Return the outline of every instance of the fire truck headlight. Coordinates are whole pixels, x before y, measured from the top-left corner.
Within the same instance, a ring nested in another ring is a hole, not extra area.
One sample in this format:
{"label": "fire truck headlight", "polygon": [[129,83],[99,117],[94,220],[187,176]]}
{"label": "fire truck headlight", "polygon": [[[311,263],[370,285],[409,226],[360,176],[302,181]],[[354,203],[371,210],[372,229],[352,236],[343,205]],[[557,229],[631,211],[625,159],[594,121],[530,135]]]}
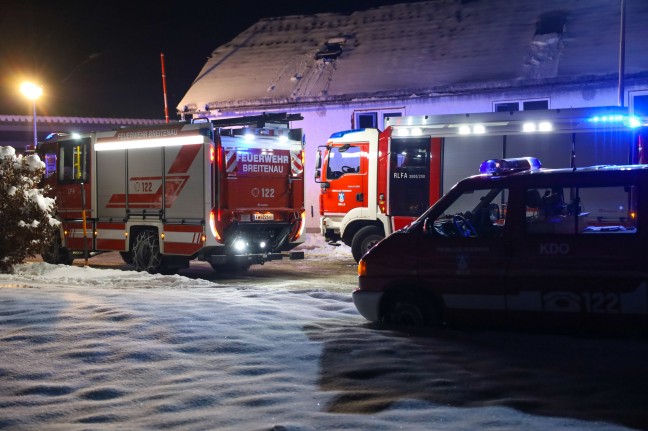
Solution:
{"label": "fire truck headlight", "polygon": [[246,243],[245,241],[241,239],[237,239],[234,243],[233,245],[236,251],[241,252],[243,252],[246,248]]}
{"label": "fire truck headlight", "polygon": [[263,249],[266,247],[266,242],[264,241],[262,241],[259,243],[259,247]]}

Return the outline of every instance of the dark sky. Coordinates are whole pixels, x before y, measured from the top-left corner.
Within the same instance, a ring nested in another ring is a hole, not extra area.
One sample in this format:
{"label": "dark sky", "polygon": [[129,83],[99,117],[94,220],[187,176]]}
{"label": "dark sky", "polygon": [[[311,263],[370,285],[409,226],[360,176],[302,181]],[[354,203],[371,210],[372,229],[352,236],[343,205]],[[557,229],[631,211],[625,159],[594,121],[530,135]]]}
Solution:
{"label": "dark sky", "polygon": [[167,94],[170,119],[176,119],[175,108],[214,49],[227,42],[262,18],[267,17],[325,12],[349,13],[353,11],[402,2],[407,0],[367,0],[235,1],[160,1],[154,2],[133,0],[129,2],[57,1],[18,0],[1,2],[0,15],[0,114],[26,115],[31,113],[31,102],[26,100],[18,90],[21,81],[27,78],[43,85],[44,94],[38,102],[38,115],[101,117],[164,118],[164,103],[162,85],[160,53],[165,55]]}

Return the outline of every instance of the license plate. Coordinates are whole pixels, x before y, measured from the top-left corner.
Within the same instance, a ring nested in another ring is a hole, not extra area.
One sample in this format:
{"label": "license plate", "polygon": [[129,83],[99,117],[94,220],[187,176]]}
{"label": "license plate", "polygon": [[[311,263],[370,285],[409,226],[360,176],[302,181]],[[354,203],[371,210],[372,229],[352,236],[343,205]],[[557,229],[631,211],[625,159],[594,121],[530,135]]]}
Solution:
{"label": "license plate", "polygon": [[270,213],[257,213],[253,214],[253,219],[256,221],[270,221],[274,220],[274,214]]}

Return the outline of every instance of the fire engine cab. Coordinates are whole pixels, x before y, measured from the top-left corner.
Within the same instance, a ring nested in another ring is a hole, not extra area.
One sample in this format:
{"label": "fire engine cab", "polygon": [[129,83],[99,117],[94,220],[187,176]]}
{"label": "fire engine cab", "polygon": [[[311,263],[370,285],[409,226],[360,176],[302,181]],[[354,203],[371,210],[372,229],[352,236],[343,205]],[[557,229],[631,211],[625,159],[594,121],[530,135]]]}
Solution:
{"label": "fire engine cab", "polygon": [[642,154],[638,149],[646,138],[646,132],[638,118],[630,116],[625,108],[602,107],[552,110],[395,117],[386,119],[384,132],[374,129],[355,129],[332,134],[325,146],[319,147],[316,158],[315,181],[320,183],[320,232],[332,245],[341,241],[351,247],[356,262],[370,248],[386,236],[412,222],[461,179],[472,174],[475,167],[485,159],[522,157],[531,154],[540,158],[546,167],[555,168],[607,164],[637,163]]}
{"label": "fire engine cab", "polygon": [[[192,259],[207,261],[216,269],[247,269],[250,265],[280,258],[303,241],[304,218],[303,143],[301,129],[290,129],[290,121],[303,119],[300,115],[265,114],[261,116],[164,124],[150,127],[124,128],[109,132],[96,132],[82,135],[57,133],[39,144],[37,151],[46,166],[44,182],[52,188],[57,207],[56,217],[62,222],[60,232],[42,254],[45,262],[70,264],[74,258],[87,257],[106,251],[119,251],[126,263],[133,263],[138,271],[169,273],[187,266]],[[291,252],[290,258],[303,258],[303,253]]]}
{"label": "fire engine cab", "polygon": [[536,327],[555,329],[594,327],[598,329],[648,329],[648,165],[609,165],[580,168],[544,169],[538,159],[524,158],[489,160],[481,165],[481,174],[462,180],[412,224],[384,239],[365,254],[358,265],[359,287],[353,294],[353,300],[360,313],[370,321],[414,325],[466,324],[483,326]]}

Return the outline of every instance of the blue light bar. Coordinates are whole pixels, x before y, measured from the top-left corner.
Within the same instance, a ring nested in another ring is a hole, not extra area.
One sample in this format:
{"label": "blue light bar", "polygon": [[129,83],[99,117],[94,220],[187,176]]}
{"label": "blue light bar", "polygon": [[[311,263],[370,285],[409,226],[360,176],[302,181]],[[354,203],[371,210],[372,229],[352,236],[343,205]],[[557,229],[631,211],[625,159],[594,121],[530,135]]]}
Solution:
{"label": "blue light bar", "polygon": [[495,159],[485,160],[480,167],[480,173],[484,174],[499,175],[510,173],[530,170],[531,171],[539,170],[542,166],[540,160],[534,157],[524,157],[522,158],[500,159]]}
{"label": "blue light bar", "polygon": [[334,133],[330,136],[330,139],[336,138],[340,138],[349,133],[361,132],[365,130],[365,128],[361,128],[359,129],[355,129],[342,131]]}
{"label": "blue light bar", "polygon": [[636,128],[641,126],[641,122],[639,117],[631,115],[601,115],[589,118],[588,121],[593,123],[612,124],[622,124],[629,128]]}

